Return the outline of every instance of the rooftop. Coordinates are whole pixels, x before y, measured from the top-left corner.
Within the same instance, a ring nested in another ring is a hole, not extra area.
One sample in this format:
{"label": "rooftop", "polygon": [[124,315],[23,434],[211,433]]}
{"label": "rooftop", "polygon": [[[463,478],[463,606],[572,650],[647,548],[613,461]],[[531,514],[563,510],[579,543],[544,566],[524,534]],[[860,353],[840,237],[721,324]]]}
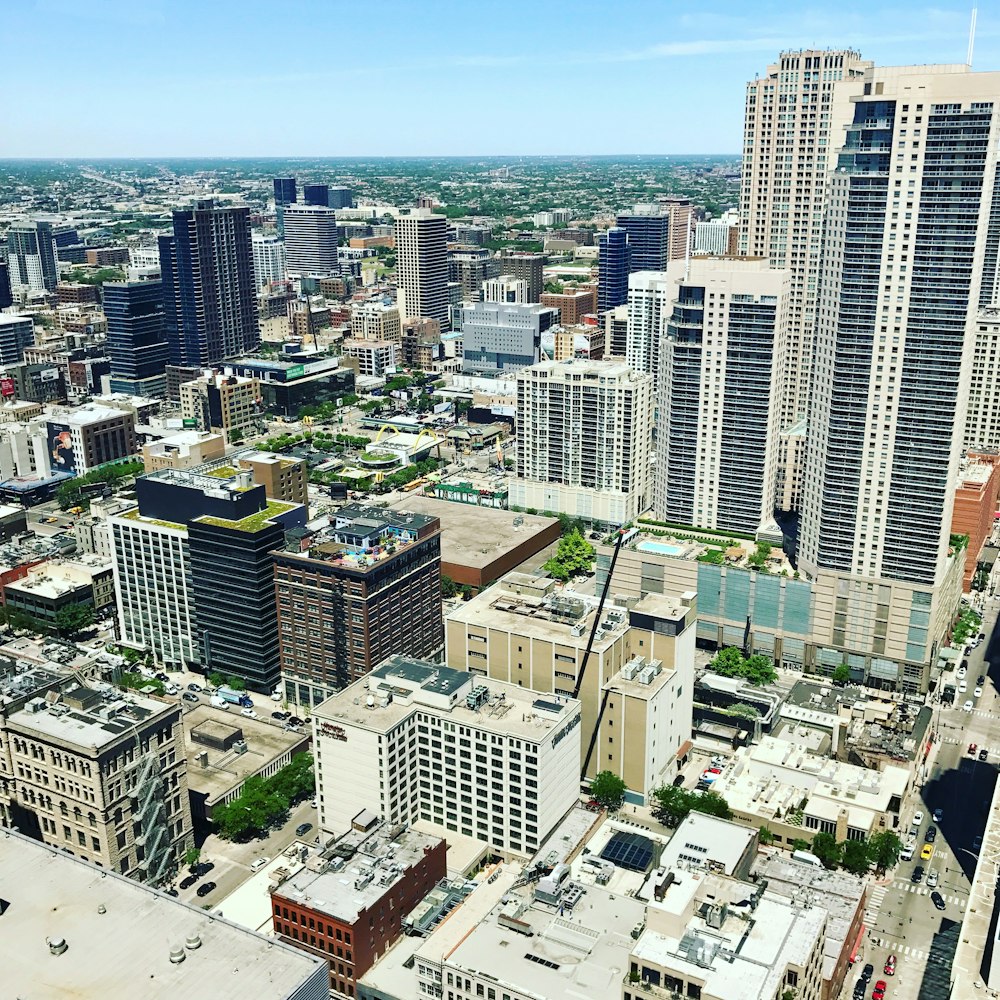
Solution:
{"label": "rooftop", "polygon": [[509,511],[456,503],[413,494],[395,504],[395,509],[402,509],[440,518],[442,526],[442,562],[481,568],[491,564],[558,522],[554,518],[525,514],[515,514]]}
{"label": "rooftop", "polygon": [[390,887],[407,871],[421,862],[427,852],[443,842],[438,838],[404,827],[381,824],[369,833],[348,832],[333,845],[334,860],[320,871],[310,870],[308,866],[281,883],[273,894],[284,898],[352,925],[368,909],[390,891]]}
{"label": "rooftop", "polygon": [[300,505],[276,500],[268,500],[267,504],[264,509],[237,520],[207,515],[203,515],[194,519],[194,523],[203,523],[248,533],[254,533],[262,529],[267,523],[275,521],[280,515],[290,512]]}
{"label": "rooftop", "polygon": [[[215,1000],[282,1000],[300,996],[299,989],[314,976],[328,982],[327,964],[302,951],[259,936],[196,907],[182,903],[158,891],[13,832],[0,831],[0,884],[9,907],[2,917],[4,948],[4,996],[48,1000],[65,1000],[68,996],[100,997],[104,1000],[174,1000],[178,997],[211,997]],[[52,954],[49,944],[61,939],[67,944],[64,954]],[[171,950],[176,948],[183,961],[172,964]]]}
{"label": "rooftop", "polygon": [[732,875],[750,847],[757,837],[757,831],[743,825],[692,811],[681,823],[661,854],[660,866],[670,869],[679,868],[703,868],[719,866],[726,875]]}
{"label": "rooftop", "polygon": [[19,664],[5,656],[0,656],[0,706],[8,710],[11,705],[18,703],[22,704],[36,695],[57,686],[65,680],[64,676],[52,670],[36,667],[26,663]]}
{"label": "rooftop", "polygon": [[113,420],[121,420],[127,417],[131,418],[131,414],[124,410],[91,404],[64,411],[55,411],[50,415],[52,422],[68,424],[72,426],[85,426],[95,423]]}
{"label": "rooftop", "polygon": [[[529,689],[445,666],[412,659],[394,654],[362,678],[316,707],[313,712],[314,719],[346,723],[385,733],[415,711],[429,709],[445,714],[455,723],[535,741],[543,740],[579,711],[579,702],[557,696],[541,696]],[[321,720],[316,730],[322,736],[323,728]]]}

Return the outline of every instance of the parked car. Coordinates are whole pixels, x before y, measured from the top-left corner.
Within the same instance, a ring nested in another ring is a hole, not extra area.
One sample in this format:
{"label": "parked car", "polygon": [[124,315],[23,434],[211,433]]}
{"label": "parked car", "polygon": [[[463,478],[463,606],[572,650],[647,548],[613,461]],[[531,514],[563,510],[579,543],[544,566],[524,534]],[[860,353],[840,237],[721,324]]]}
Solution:
{"label": "parked car", "polygon": [[187,685],[187,690],[192,692],[199,693],[203,690],[202,686],[196,683],[192,682]]}
{"label": "parked car", "polygon": [[196,890],[197,897],[204,897],[211,893],[216,887],[216,883],[211,881],[203,884]]}
{"label": "parked car", "polygon": [[966,700],[963,706],[963,710],[966,712],[971,712],[974,707],[974,702],[971,700]]}
{"label": "parked car", "polygon": [[282,699],[282,695],[279,691],[274,691],[270,696],[271,700],[275,702],[280,702]]}
{"label": "parked car", "polygon": [[189,691],[185,691],[182,695],[182,700],[191,703],[197,703],[199,699],[198,695],[194,693]]}
{"label": "parked car", "polygon": [[912,820],[912,824],[917,827],[923,824],[924,818],[924,814],[922,810],[918,810],[918,811],[914,813]]}
{"label": "parked car", "polygon": [[929,843],[933,843],[935,841],[937,833],[937,828],[933,825],[929,825],[926,832],[925,837],[925,841]]}
{"label": "parked car", "polygon": [[968,683],[966,679],[962,679],[959,685],[958,689],[959,693],[967,693],[968,687]]}
{"label": "parked car", "polygon": [[975,755],[978,749],[978,745],[975,743],[970,743],[967,751],[969,755]]}
{"label": "parked car", "polygon": [[887,958],[884,967],[884,975],[892,976],[895,974],[896,960],[895,956],[890,954]]}
{"label": "parked car", "polygon": [[296,836],[300,837],[306,835],[312,828],[312,824],[307,822],[301,824],[296,828],[295,832]]}
{"label": "parked car", "polygon": [[293,715],[288,718],[287,723],[292,726],[303,726],[305,721],[298,717]]}
{"label": "parked car", "polygon": [[986,679],[984,675],[979,675],[977,679],[977,685],[982,687],[985,683]]}
{"label": "parked car", "polygon": [[189,867],[189,871],[193,874],[199,877],[203,876],[214,870],[215,866],[213,862],[208,861],[206,862],[199,862]]}
{"label": "parked car", "polygon": [[283,711],[279,711],[272,712],[272,718],[276,721],[287,721],[290,717],[290,713]]}
{"label": "parked car", "polygon": [[872,993],[872,1000],[884,1000],[887,983],[883,980],[877,981]]}
{"label": "parked car", "polygon": [[198,876],[194,875],[187,875],[179,884],[179,888],[183,890],[192,887],[198,880]]}
{"label": "parked car", "polygon": [[986,637],[984,632],[980,632],[978,636],[978,641],[984,641]]}
{"label": "parked car", "polygon": [[165,683],[170,681],[169,675],[162,671],[154,674],[155,679]]}
{"label": "parked car", "polygon": [[920,857],[922,861],[927,861],[931,859],[934,853],[934,844],[925,842],[922,849]]}
{"label": "parked car", "polygon": [[941,893],[935,891],[930,894],[931,901],[937,910],[945,910],[946,905]]}
{"label": "parked car", "polygon": [[262,868],[270,861],[270,857],[262,857],[255,859],[251,864],[249,869],[253,872],[257,872]]}
{"label": "parked car", "polygon": [[981,761],[987,761],[989,752],[988,749],[984,747],[979,751],[978,758]]}
{"label": "parked car", "polygon": [[248,718],[257,720],[258,716],[254,709],[250,708],[242,708],[241,711],[241,715]]}
{"label": "parked car", "polygon": [[171,887],[165,890],[166,894],[176,898],[180,895],[177,889],[173,887]]}
{"label": "parked car", "polygon": [[924,868],[920,865],[916,865],[911,874],[911,881],[915,884],[921,882],[924,876]]}
{"label": "parked car", "polygon": [[977,698],[981,697],[983,693],[982,687],[978,686],[974,689],[974,697]]}
{"label": "parked car", "polygon": [[874,968],[873,964],[869,963],[864,966],[861,975],[861,979],[867,984],[871,979],[874,973]]}
{"label": "parked car", "polygon": [[943,819],[943,810],[940,808],[936,808],[933,812],[932,817],[933,821],[937,824],[941,823]]}
{"label": "parked car", "polygon": [[936,888],[939,881],[939,875],[937,870],[933,870],[928,873],[926,881],[928,888]]}

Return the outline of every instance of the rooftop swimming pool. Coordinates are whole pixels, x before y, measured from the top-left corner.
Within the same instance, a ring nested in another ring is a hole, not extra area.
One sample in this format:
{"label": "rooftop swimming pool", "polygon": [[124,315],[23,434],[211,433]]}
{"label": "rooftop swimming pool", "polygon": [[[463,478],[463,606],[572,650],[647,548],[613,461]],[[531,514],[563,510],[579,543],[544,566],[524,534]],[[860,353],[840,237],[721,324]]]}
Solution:
{"label": "rooftop swimming pool", "polygon": [[670,556],[676,556],[684,553],[684,547],[678,545],[648,540],[643,540],[636,544],[636,550]]}

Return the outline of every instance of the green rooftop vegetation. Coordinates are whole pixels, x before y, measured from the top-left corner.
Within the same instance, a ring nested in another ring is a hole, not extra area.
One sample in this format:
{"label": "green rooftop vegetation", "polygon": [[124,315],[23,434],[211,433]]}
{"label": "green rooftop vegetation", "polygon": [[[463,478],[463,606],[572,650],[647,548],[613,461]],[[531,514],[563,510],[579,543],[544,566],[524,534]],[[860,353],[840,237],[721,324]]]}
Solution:
{"label": "green rooftop vegetation", "polygon": [[238,471],[235,467],[228,465],[223,465],[207,472],[206,475],[222,479],[232,478],[238,475]]}
{"label": "green rooftop vegetation", "polygon": [[186,526],[182,524],[174,522],[144,516],[136,509],[120,515],[125,519],[132,520],[154,525],[186,531]]}
{"label": "green rooftop vegetation", "polygon": [[239,520],[235,520],[205,515],[196,519],[197,522],[240,531],[253,534],[262,529],[265,525],[276,517],[292,509],[295,505],[288,503],[274,500],[270,500],[264,509]]}

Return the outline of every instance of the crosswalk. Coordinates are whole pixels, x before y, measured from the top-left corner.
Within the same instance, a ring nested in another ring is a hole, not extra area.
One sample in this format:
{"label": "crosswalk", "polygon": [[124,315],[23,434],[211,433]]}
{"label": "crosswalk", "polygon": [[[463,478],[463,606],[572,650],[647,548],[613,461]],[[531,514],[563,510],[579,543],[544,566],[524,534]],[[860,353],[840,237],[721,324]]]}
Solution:
{"label": "crosswalk", "polygon": [[[929,895],[933,890],[924,885],[919,883],[915,884],[911,882],[903,880],[893,880],[892,887],[897,891],[904,891],[924,896]],[[965,906],[965,898],[960,896],[950,895],[941,893],[943,899],[948,903],[961,906]],[[884,898],[885,888],[875,891],[881,891]]]}
{"label": "crosswalk", "polygon": [[864,922],[868,927],[872,927],[877,919],[878,914],[887,892],[887,887],[883,886],[878,886],[870,893],[866,910],[864,916]]}
{"label": "crosswalk", "polygon": [[932,955],[924,950],[906,945],[900,942],[874,936],[871,940],[872,945],[878,948],[882,948],[890,952],[894,952],[902,957],[911,959],[918,962],[922,961],[939,964],[945,966],[950,966],[950,960],[941,955]]}

